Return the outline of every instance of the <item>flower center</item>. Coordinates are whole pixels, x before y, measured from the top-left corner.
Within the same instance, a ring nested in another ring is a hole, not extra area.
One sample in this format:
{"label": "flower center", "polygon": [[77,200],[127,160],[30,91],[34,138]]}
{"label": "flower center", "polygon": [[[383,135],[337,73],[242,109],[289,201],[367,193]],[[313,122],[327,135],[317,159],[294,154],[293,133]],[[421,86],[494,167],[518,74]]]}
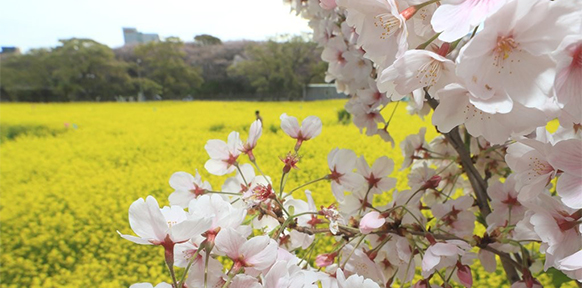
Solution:
{"label": "flower center", "polygon": [[377,15],[376,14],[374,25],[377,27],[382,27],[385,31],[381,33],[380,38],[381,39],[386,39],[396,32],[399,29],[401,25],[401,20],[388,13]]}
{"label": "flower center", "polygon": [[512,51],[518,47],[518,43],[514,40],[512,36],[498,36],[497,41],[497,45],[495,49],[496,54],[497,52],[497,57],[501,58],[503,60],[507,59],[510,55]]}
{"label": "flower center", "polygon": [[582,68],[582,43],[580,46],[579,44],[572,55],[573,59],[572,60],[571,66],[580,68],[581,66]]}
{"label": "flower center", "polygon": [[[544,161],[541,161],[539,158],[535,157],[530,157],[531,163],[529,163],[529,168],[538,175],[533,175],[535,177],[547,174],[553,171],[554,170],[552,166],[548,163]],[[530,181],[532,176],[531,172],[528,174]]]}
{"label": "flower center", "polygon": [[426,63],[418,68],[416,76],[415,76],[419,82],[423,87],[433,85],[438,81],[440,74],[441,66],[441,62],[433,59],[430,62]]}
{"label": "flower center", "polygon": [[190,189],[189,192],[193,193],[196,197],[203,195],[205,193],[205,189],[202,188],[195,184],[194,185],[194,189]]}
{"label": "flower center", "polygon": [[337,172],[336,168],[334,166],[334,168],[329,176],[330,180],[336,181],[338,183],[341,181],[339,180],[344,174]]}

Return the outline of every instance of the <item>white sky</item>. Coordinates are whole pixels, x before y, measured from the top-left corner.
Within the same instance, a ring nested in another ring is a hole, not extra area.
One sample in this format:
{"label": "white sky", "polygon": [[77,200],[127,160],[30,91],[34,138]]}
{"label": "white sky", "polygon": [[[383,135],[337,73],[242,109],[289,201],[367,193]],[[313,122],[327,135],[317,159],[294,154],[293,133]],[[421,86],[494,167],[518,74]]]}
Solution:
{"label": "white sky", "polygon": [[3,0],[0,4],[0,46],[18,46],[22,51],[42,47],[54,47],[58,45],[58,39],[77,38],[89,38],[114,48],[123,45],[122,27],[135,27],[139,31],[145,33],[157,33],[160,37],[177,36],[184,41],[193,41],[193,36],[201,34],[209,34],[217,37],[224,41],[241,39],[264,40],[272,36],[283,34],[297,34],[310,31],[306,21],[290,13],[290,8],[279,0],[139,0]]}

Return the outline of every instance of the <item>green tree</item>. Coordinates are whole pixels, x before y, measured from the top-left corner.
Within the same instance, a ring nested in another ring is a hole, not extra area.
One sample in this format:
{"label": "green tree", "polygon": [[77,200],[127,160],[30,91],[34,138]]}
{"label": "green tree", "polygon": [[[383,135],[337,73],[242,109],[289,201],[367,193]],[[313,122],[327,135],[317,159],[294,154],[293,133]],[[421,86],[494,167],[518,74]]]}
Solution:
{"label": "green tree", "polygon": [[309,83],[323,80],[326,64],[320,58],[321,51],[314,42],[308,41],[303,37],[299,36],[290,37],[286,42],[278,42],[271,40],[265,43],[259,43],[247,46],[245,50],[245,59],[241,61],[237,61],[228,69],[232,76],[239,76],[246,77],[256,89],[258,93],[274,95],[277,99],[281,96],[291,99],[297,99],[301,97],[303,87]]}
{"label": "green tree", "polygon": [[203,82],[200,69],[190,66],[185,60],[185,54],[183,50],[184,44],[177,38],[172,37],[160,42],[153,42],[135,47],[135,54],[141,62],[140,67],[140,78],[142,78],[142,85],[146,84],[153,88],[158,87],[161,94],[165,99],[178,99],[194,92]]}
{"label": "green tree", "polygon": [[107,46],[90,39],[81,39],[73,38],[66,40],[60,40],[62,45],[54,49],[48,60],[55,68],[51,75],[54,82],[54,89],[60,94],[70,101],[86,100],[112,100],[116,96],[122,94],[127,94],[134,90],[134,83],[127,73],[127,64],[116,60],[113,51]]}
{"label": "green tree", "polygon": [[202,46],[217,45],[218,45],[222,44],[222,41],[218,38],[211,35],[206,34],[202,34],[194,37],[194,39],[195,43]]}
{"label": "green tree", "polygon": [[58,100],[53,88],[54,79],[52,78],[53,64],[50,60],[50,50],[46,49],[34,49],[26,54],[20,55],[3,55],[0,57],[1,77],[0,85],[2,92],[2,98],[14,101],[42,101],[46,102],[51,101]]}

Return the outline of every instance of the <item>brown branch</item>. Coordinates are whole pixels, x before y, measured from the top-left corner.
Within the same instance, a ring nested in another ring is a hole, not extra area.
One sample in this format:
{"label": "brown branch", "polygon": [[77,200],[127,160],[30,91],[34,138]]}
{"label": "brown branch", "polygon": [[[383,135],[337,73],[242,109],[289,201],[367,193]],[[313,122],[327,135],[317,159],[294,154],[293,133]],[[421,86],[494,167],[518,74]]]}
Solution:
{"label": "brown branch", "polygon": [[[487,195],[487,184],[474,165],[470,153],[466,148],[461,138],[458,128],[457,126],[447,133],[442,133],[451,144],[460,157],[462,167],[463,167],[468,177],[476,197],[480,212],[485,220],[491,212],[491,210],[488,203],[489,199]],[[524,268],[517,264],[506,252],[497,251],[495,254],[499,255],[504,269],[509,280],[512,283],[519,281],[520,277],[515,268]],[[425,90],[425,98],[432,109],[435,110],[439,103],[438,101],[430,97],[430,95]],[[491,247],[485,247],[484,249],[493,252]]]}

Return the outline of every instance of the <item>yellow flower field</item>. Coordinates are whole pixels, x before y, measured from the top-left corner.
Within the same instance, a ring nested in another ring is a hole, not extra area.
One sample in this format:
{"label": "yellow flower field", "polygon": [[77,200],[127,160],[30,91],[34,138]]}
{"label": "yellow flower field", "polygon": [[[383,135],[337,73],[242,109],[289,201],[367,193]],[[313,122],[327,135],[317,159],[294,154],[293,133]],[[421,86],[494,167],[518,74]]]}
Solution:
{"label": "yellow flower field", "polygon": [[[291,150],[296,143],[279,129],[279,116],[285,112],[301,119],[309,115],[318,115],[324,123],[322,135],[303,144],[299,169],[293,171],[287,183],[290,188],[325,175],[327,171],[326,154],[335,147],[351,148],[371,162],[384,154],[395,160],[397,169],[392,176],[399,179],[398,189],[406,189],[406,174],[398,171],[402,158],[399,148],[384,142],[378,137],[363,137],[354,125],[338,124],[337,113],[346,104],[344,100],[305,102],[175,102],[51,104],[0,104],[0,186],[1,256],[0,279],[3,287],[126,287],[135,282],[157,282],[169,280],[163,262],[162,248],[134,244],[119,237],[116,230],[126,234],[132,233],[128,223],[128,206],[137,199],[152,194],[164,205],[168,204],[167,197],[172,191],[167,182],[175,171],[197,172],[217,189],[226,178],[208,175],[203,166],[208,157],[203,147],[208,139],[225,139],[230,131],[239,131],[243,140],[257,109],[261,111],[265,127],[255,153],[260,167],[278,183],[282,167],[279,157]],[[399,106],[389,130],[397,143],[411,132],[417,133],[421,126],[428,126],[427,139],[438,135],[430,123],[408,115],[403,104]],[[476,287],[503,286],[503,275],[489,275],[480,268],[473,272]],[[317,205],[329,205],[333,199],[328,182],[310,186]],[[384,112],[389,115],[394,106],[390,106]],[[548,284],[550,279],[541,277]]]}

